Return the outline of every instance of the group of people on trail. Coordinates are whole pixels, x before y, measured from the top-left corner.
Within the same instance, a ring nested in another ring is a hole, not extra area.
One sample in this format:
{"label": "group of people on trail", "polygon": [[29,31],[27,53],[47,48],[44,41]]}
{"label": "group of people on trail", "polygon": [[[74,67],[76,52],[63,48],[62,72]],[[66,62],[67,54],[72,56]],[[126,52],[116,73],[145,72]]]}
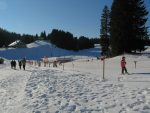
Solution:
{"label": "group of people on trail", "polygon": [[122,72],[121,70],[122,74],[129,74],[126,67],[126,61],[124,56],[123,55],[121,62],[120,61]]}
{"label": "group of people on trail", "polygon": [[22,65],[24,70],[25,70],[26,64],[26,59],[24,57],[22,60],[18,60],[19,67],[21,70]]}
{"label": "group of people on trail", "polygon": [[[26,59],[24,57],[22,60],[18,60],[18,65],[21,71],[22,66],[25,71],[26,63]],[[13,60],[11,62],[11,67],[12,69],[16,69],[16,62],[17,61]]]}
{"label": "group of people on trail", "polygon": [[[124,56],[123,56],[120,63],[121,65],[121,73],[124,74],[129,74],[126,67],[126,61]],[[22,65],[24,70],[25,70],[26,64],[26,60],[24,57],[22,60],[18,60],[18,64],[20,69],[22,68]],[[16,69],[16,62],[17,61],[13,60],[11,62],[11,67],[12,69]],[[53,67],[57,67],[56,62],[54,62],[53,65]]]}

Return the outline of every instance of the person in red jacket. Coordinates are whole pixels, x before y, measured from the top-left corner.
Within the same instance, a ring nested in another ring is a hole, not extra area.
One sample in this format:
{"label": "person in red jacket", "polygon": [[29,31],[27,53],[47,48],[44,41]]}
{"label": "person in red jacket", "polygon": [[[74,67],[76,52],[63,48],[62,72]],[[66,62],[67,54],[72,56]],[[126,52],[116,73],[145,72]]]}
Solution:
{"label": "person in red jacket", "polygon": [[127,71],[125,58],[123,55],[121,62],[122,74],[124,74],[124,71],[127,75],[129,73]]}

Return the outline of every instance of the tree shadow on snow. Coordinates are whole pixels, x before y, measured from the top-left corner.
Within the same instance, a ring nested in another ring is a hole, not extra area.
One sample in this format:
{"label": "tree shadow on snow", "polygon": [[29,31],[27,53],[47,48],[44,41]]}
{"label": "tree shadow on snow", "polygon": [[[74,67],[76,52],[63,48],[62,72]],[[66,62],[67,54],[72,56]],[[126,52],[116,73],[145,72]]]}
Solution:
{"label": "tree shadow on snow", "polygon": [[[123,82],[150,82],[150,79],[149,78],[150,77],[150,73],[148,72],[148,73],[131,73],[131,76],[129,78],[128,77],[127,78],[123,80]],[[146,75],[145,78],[142,77],[142,75],[144,76],[145,75]],[[137,75],[137,76],[132,76],[132,75]],[[147,77],[146,77],[147,76]],[[149,77],[148,76],[149,76]],[[133,78],[132,78],[133,77]],[[147,77],[148,77],[148,78]]]}
{"label": "tree shadow on snow", "polygon": [[134,74],[139,74],[142,75],[140,74],[146,75],[150,75],[150,73],[131,73]]}

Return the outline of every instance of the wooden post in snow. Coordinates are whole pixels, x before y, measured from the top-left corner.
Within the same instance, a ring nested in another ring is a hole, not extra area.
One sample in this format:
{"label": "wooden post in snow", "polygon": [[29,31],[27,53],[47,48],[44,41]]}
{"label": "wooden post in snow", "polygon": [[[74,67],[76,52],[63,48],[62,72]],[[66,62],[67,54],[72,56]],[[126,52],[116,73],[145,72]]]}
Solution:
{"label": "wooden post in snow", "polygon": [[105,59],[104,55],[101,59],[103,62],[103,81],[105,78]]}
{"label": "wooden post in snow", "polygon": [[136,65],[137,61],[134,61],[135,67],[136,70]]}
{"label": "wooden post in snow", "polygon": [[63,71],[64,69],[64,62],[63,64]]}
{"label": "wooden post in snow", "polygon": [[105,57],[103,60],[103,81],[105,78]]}

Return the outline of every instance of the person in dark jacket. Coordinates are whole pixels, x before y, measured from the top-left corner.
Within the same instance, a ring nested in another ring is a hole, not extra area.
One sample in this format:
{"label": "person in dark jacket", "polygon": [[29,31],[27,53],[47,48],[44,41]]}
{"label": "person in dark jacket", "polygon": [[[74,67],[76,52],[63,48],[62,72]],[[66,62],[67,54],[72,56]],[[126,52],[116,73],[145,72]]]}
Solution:
{"label": "person in dark jacket", "polygon": [[11,69],[13,69],[13,59],[10,63],[11,65]]}
{"label": "person in dark jacket", "polygon": [[18,64],[21,71],[21,69],[22,64],[21,60],[18,60]]}
{"label": "person in dark jacket", "polygon": [[14,59],[13,64],[15,70],[16,68],[16,61]]}
{"label": "person in dark jacket", "polygon": [[13,60],[11,62],[11,67],[12,69],[16,69],[16,62],[17,61]]}
{"label": "person in dark jacket", "polygon": [[24,58],[22,61],[23,69],[25,70],[26,63],[26,59]]}

